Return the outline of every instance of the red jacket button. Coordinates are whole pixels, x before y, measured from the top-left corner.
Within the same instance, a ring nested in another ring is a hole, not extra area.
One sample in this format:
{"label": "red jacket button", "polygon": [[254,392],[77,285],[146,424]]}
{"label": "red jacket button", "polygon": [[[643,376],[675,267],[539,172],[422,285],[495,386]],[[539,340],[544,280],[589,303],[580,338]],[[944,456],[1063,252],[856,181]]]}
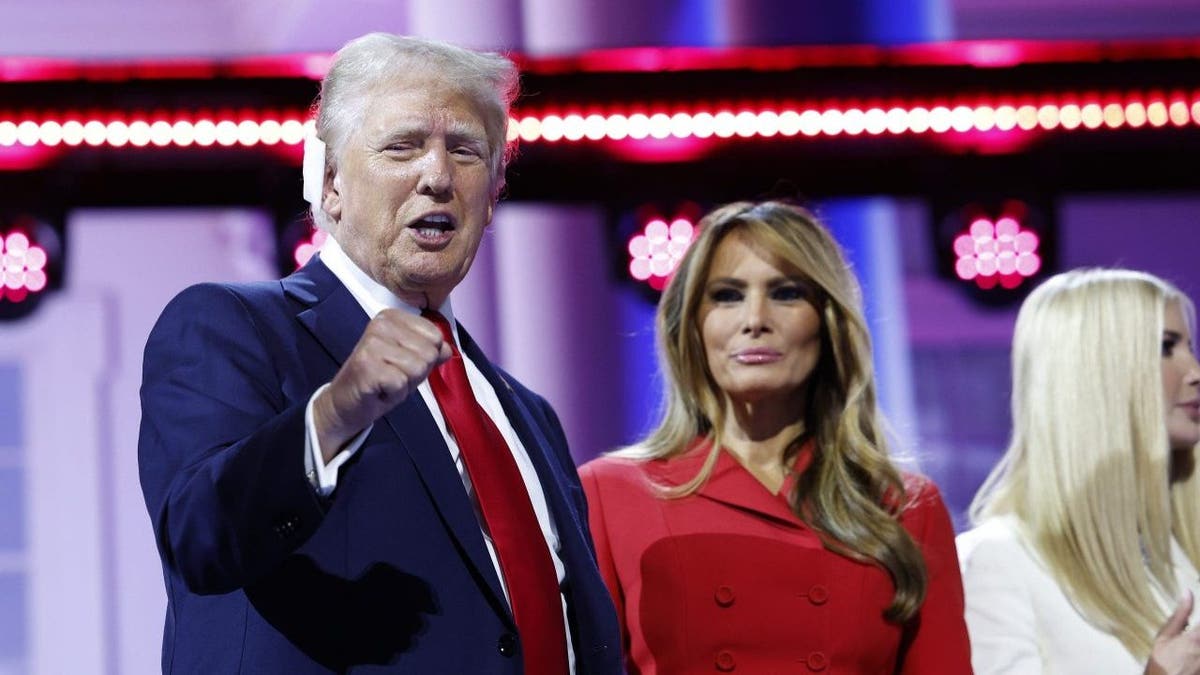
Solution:
{"label": "red jacket button", "polygon": [[723,585],[717,588],[714,597],[717,604],[722,607],[729,607],[735,602],[735,595],[732,589],[729,586]]}
{"label": "red jacket button", "polygon": [[828,665],[828,658],[821,652],[817,651],[809,654],[806,660],[806,664],[809,669],[813,671],[823,671]]}
{"label": "red jacket button", "polygon": [[723,650],[718,652],[715,659],[715,666],[718,671],[725,672],[730,672],[737,668],[733,654],[727,650]]}
{"label": "red jacket button", "polygon": [[829,597],[828,589],[822,585],[818,584],[811,587],[808,592],[807,596],[810,602],[815,605],[823,605],[828,601]]}

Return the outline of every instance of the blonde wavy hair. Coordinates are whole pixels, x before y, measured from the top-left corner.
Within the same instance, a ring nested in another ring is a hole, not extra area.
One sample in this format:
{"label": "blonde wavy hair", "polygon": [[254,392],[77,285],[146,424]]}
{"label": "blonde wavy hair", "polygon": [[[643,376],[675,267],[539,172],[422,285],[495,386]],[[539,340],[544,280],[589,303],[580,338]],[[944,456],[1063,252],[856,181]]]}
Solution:
{"label": "blonde wavy hair", "polygon": [[[669,458],[685,451],[702,435],[713,444],[699,472],[690,481],[666,491],[669,498],[693,494],[709,478],[721,450],[719,442],[725,425],[726,399],[709,370],[697,316],[717,244],[736,231],[759,250],[770,254],[784,271],[801,277],[815,292],[811,301],[821,318],[821,357],[809,381],[805,408],[795,413],[805,421],[806,436],[814,439],[812,463],[798,478],[790,500],[798,517],[818,533],[824,545],[835,553],[881,565],[892,577],[896,592],[884,616],[897,624],[914,617],[925,597],[928,575],[921,552],[898,519],[907,502],[904,480],[888,455],[882,419],[877,409],[870,340],[863,314],[860,288],[836,241],[811,212],[783,201],[736,202],[714,210],[699,223],[699,236],[686,253],[660,301],[656,321],[660,365],[665,378],[663,412],[658,426],[642,441],[615,454],[640,459]],[[789,451],[793,457],[800,444],[798,438]]]}
{"label": "blonde wavy hair", "polygon": [[1194,306],[1174,285],[1147,273],[1120,269],[1082,269],[1056,275],[1037,287],[1022,304],[1015,328],[1013,348],[1012,437],[1006,452],[971,503],[971,519],[977,523],[991,516],[1013,514],[1019,521],[1022,538],[1038,553],[1073,604],[1093,624],[1118,638],[1128,651],[1142,659],[1148,658],[1156,632],[1169,613],[1157,598],[1175,598],[1177,589],[1170,555],[1172,534],[1194,563],[1198,561],[1196,480],[1192,471],[1170,484],[1170,448],[1166,429],[1161,368],[1164,309],[1168,302],[1178,302],[1194,326]]}

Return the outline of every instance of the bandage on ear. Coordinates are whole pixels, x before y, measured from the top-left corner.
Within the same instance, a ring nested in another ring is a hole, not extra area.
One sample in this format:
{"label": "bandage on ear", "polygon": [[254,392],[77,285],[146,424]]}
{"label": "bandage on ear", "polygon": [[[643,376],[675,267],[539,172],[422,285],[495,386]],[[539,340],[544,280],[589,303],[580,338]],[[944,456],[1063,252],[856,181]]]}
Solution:
{"label": "bandage on ear", "polygon": [[303,189],[302,194],[304,199],[313,206],[319,207],[323,193],[326,153],[326,144],[317,137],[315,130],[307,134],[305,138],[302,168]]}

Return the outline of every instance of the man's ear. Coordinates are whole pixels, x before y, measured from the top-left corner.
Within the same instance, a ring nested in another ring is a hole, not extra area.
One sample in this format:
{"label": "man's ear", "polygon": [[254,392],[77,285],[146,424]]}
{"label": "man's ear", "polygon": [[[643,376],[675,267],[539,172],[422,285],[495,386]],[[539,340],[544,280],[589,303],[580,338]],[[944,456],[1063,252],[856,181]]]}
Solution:
{"label": "man's ear", "polygon": [[492,192],[492,197],[488,206],[486,223],[490,226],[493,218],[495,208],[504,193],[506,186],[506,182],[505,178],[502,174],[495,182]]}
{"label": "man's ear", "polygon": [[326,162],[321,203],[321,208],[330,218],[335,223],[340,221],[342,209],[341,183],[340,174],[332,163]]}

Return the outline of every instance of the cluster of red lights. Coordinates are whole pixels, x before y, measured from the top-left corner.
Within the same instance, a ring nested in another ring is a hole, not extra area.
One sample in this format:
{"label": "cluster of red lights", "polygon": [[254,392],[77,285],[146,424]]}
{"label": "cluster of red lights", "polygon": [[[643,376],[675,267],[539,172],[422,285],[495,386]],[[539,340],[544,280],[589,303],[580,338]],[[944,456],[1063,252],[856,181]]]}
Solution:
{"label": "cluster of red lights", "polygon": [[[1068,95],[1036,102],[996,104],[977,102],[936,105],[903,104],[872,106],[841,105],[768,107],[748,104],[737,108],[667,112],[636,111],[557,114],[518,114],[509,120],[508,140],[530,142],[560,142],[689,139],[705,139],[971,133],[1133,129],[1200,126],[1200,93],[1168,95],[1137,93],[1087,101]],[[41,119],[0,117],[0,148],[18,146],[190,147],[299,145],[314,124],[304,113],[280,116],[168,119],[151,120],[133,115],[112,114],[88,118],[48,115]]]}
{"label": "cluster of red lights", "polygon": [[630,238],[627,248],[630,255],[629,270],[631,276],[636,280],[644,282],[656,290],[662,290],[675,270],[694,237],[695,227],[688,218],[679,215],[669,223],[661,218],[654,218],[645,223],[641,232]]}
{"label": "cluster of red lights", "polygon": [[23,232],[12,232],[5,236],[0,236],[0,301],[7,300],[18,302],[25,300],[30,293],[40,292],[46,287],[47,277],[45,269],[47,262],[47,255],[44,249],[30,242],[29,238]]}
{"label": "cluster of red lights", "polygon": [[299,242],[294,249],[293,256],[297,269],[304,266],[321,248],[329,235],[326,231],[318,229],[314,229],[310,238]]}
{"label": "cluster of red lights", "polygon": [[1024,228],[1012,215],[1005,215],[993,221],[985,218],[978,218],[971,223],[967,231],[957,237],[954,242],[954,250],[957,257],[955,268],[956,274],[965,281],[974,281],[980,288],[989,289],[998,285],[1006,289],[1013,289],[1020,285],[1025,278],[1032,277],[1040,270],[1042,262],[1038,253],[1039,239],[1035,232]]}

